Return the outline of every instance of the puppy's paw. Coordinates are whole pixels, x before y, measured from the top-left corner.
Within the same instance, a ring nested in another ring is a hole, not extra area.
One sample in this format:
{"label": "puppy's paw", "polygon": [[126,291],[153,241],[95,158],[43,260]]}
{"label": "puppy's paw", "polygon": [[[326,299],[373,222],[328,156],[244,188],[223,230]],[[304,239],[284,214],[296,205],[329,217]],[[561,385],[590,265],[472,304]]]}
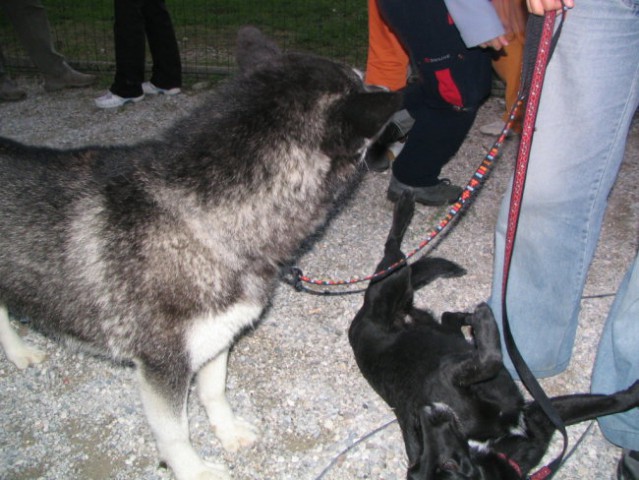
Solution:
{"label": "puppy's paw", "polygon": [[16,344],[6,349],[5,353],[7,357],[17,368],[22,370],[27,368],[28,366],[41,363],[46,357],[46,353],[34,347],[32,347],[22,344],[18,345]]}
{"label": "puppy's paw", "polygon": [[258,440],[258,430],[251,424],[242,419],[235,417],[231,423],[215,428],[215,433],[225,450],[229,452],[234,452],[243,448],[247,448],[253,445]]}
{"label": "puppy's paw", "polygon": [[481,323],[488,322],[495,323],[495,319],[492,310],[488,304],[482,301],[476,308],[472,316],[471,322],[476,324]]}
{"label": "puppy's paw", "polygon": [[204,463],[206,470],[199,472],[195,478],[195,480],[232,480],[227,468],[223,465],[210,462],[204,461]]}
{"label": "puppy's paw", "polygon": [[469,325],[468,319],[473,315],[465,312],[443,312],[441,319],[441,325],[452,331],[461,331],[462,327]]}

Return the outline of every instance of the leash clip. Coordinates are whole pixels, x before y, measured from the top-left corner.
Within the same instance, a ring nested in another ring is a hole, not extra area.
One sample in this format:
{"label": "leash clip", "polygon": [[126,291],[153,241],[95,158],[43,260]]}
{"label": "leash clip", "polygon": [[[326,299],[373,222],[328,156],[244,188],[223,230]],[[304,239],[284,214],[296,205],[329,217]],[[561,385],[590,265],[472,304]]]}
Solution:
{"label": "leash clip", "polygon": [[296,291],[300,292],[304,290],[302,278],[303,276],[303,272],[300,267],[295,266],[290,267],[288,275],[285,275],[285,281],[294,287]]}

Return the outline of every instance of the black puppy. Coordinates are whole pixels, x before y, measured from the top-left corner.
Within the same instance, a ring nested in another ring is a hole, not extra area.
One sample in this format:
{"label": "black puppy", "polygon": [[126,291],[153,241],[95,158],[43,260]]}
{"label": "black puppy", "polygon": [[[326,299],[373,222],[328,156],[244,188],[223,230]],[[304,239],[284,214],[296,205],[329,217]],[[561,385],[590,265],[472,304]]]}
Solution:
{"label": "black puppy", "polygon": [[[360,370],[377,393],[394,409],[402,431],[409,462],[408,478],[412,480],[460,478],[495,479],[520,478],[540,461],[555,429],[535,403],[526,404],[518,388],[503,365],[498,329],[490,308],[483,303],[472,313],[445,313],[439,323],[429,312],[413,306],[413,292],[438,277],[460,276],[466,273],[461,267],[445,259],[424,257],[411,265],[400,268],[386,277],[371,283],[366,291],[364,303],[351,324],[349,338]],[[583,395],[554,398],[553,402],[564,420],[569,424],[633,408],[639,404],[639,382],[627,391],[610,396]],[[405,258],[401,250],[401,241],[414,213],[414,202],[411,194],[405,194],[397,202],[391,227],[385,246],[384,257],[376,270],[383,270]],[[472,328],[473,338],[468,341],[461,330],[466,325]],[[481,449],[469,446],[469,440],[485,443]]]}
{"label": "black puppy", "polygon": [[[527,474],[540,462],[556,429],[536,402],[529,402],[523,408],[523,424],[521,430],[514,430],[505,436],[490,440],[481,446],[469,444],[468,439],[462,432],[462,427],[453,410],[444,405],[426,406],[420,412],[420,420],[423,450],[418,461],[408,469],[407,480],[453,480],[457,479],[498,480],[516,480],[527,478]],[[572,425],[599,417],[624,411],[639,406],[639,380],[626,390],[610,395],[579,394],[555,397],[550,400],[566,425]]]}

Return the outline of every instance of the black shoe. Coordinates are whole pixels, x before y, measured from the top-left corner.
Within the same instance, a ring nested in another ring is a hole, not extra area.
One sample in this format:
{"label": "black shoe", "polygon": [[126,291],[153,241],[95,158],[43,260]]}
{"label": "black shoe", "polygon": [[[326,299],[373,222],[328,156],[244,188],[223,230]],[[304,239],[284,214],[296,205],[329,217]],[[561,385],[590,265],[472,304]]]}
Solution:
{"label": "black shoe", "polygon": [[449,179],[440,179],[436,185],[424,187],[414,187],[406,185],[402,183],[392,176],[387,193],[388,200],[396,202],[404,191],[409,191],[413,192],[416,202],[429,206],[441,206],[453,203],[457,201],[463,191],[461,187],[451,184]]}
{"label": "black shoe", "polygon": [[618,464],[617,471],[617,480],[639,480],[639,451],[628,450],[624,450],[621,458]]}
{"label": "black shoe", "polygon": [[390,155],[389,147],[396,142],[406,138],[399,126],[392,122],[389,123],[381,134],[369,148],[364,159],[369,170],[376,172],[383,172],[389,168],[392,160],[392,154]]}

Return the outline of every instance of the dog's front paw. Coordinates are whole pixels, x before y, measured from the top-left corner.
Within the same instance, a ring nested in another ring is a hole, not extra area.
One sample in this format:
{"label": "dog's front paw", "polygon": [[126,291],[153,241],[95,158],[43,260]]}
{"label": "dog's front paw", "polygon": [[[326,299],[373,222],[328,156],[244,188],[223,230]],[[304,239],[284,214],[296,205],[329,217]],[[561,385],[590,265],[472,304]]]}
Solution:
{"label": "dog's front paw", "polygon": [[223,426],[219,426],[215,428],[215,433],[225,450],[229,452],[234,452],[243,448],[247,448],[253,445],[258,440],[258,432],[256,427],[242,419],[235,417],[233,421]]}
{"label": "dog's front paw", "polygon": [[231,480],[231,477],[229,473],[227,468],[223,465],[204,461],[205,467],[206,465],[206,470],[199,472],[194,480]]}
{"label": "dog's front paw", "polygon": [[22,344],[20,345],[14,345],[4,351],[7,357],[17,368],[22,370],[33,364],[40,364],[46,357],[46,353],[36,348]]}
{"label": "dog's front paw", "polygon": [[197,458],[195,458],[185,464],[181,463],[173,468],[172,469],[177,480],[231,480],[232,478],[228,470],[225,465],[211,462]]}

